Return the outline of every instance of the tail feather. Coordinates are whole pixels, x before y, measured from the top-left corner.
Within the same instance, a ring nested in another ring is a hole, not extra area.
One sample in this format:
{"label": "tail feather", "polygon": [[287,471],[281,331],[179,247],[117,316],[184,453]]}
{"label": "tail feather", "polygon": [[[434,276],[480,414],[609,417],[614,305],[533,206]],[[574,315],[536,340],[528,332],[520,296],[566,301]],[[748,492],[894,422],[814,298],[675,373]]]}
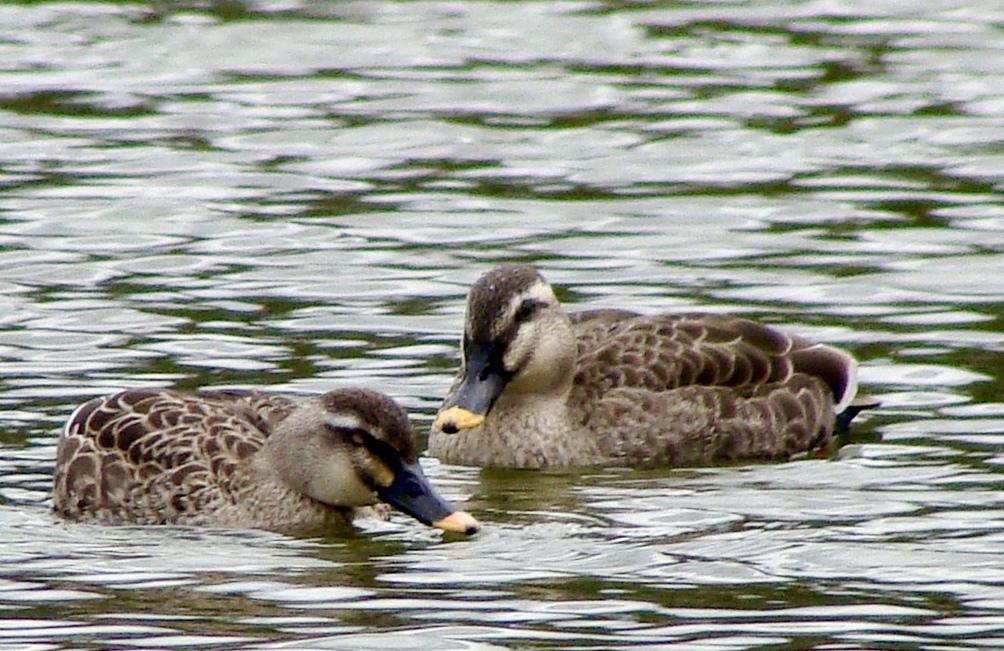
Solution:
{"label": "tail feather", "polygon": [[838,413],[844,412],[853,402],[857,393],[857,361],[852,355],[843,350],[822,344],[815,344],[790,352],[795,372],[802,372],[822,379],[830,388],[834,397],[834,410]]}
{"label": "tail feather", "polygon": [[841,411],[837,412],[834,425],[834,430],[835,434],[845,434],[848,430],[851,422],[862,410],[878,408],[882,402],[871,396],[865,395],[861,395],[856,397]]}

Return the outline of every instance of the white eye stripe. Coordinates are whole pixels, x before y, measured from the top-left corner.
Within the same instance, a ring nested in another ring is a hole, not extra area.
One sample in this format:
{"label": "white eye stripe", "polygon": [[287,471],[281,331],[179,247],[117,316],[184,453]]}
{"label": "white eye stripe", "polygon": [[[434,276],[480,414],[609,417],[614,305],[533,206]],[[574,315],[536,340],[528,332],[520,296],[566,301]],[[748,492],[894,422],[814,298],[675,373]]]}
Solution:
{"label": "white eye stripe", "polygon": [[524,298],[530,298],[544,302],[551,303],[556,300],[553,290],[547,283],[541,281],[534,284],[524,294]]}
{"label": "white eye stripe", "polygon": [[509,315],[516,314],[527,299],[532,300],[547,304],[551,304],[556,302],[556,298],[551,288],[547,283],[541,282],[537,282],[531,286],[525,291],[512,297],[509,306]]}
{"label": "white eye stripe", "polygon": [[365,429],[364,424],[357,416],[351,414],[339,413],[328,413],[325,417],[325,422],[334,428],[339,429]]}

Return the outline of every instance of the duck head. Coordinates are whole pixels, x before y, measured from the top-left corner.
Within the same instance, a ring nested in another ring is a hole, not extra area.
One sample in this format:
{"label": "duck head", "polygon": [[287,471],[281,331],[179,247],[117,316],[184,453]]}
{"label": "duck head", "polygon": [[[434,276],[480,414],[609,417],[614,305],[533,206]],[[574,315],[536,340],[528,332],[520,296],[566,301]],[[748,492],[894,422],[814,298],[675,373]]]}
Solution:
{"label": "duck head", "polygon": [[468,298],[462,342],[462,367],[456,382],[442,405],[433,426],[447,434],[481,426],[500,399],[521,394],[562,395],[570,389],[574,372],[576,341],[568,318],[550,286],[533,267],[526,265],[504,265],[489,271],[472,286]]}
{"label": "duck head", "polygon": [[427,525],[453,532],[472,534],[479,529],[479,522],[467,513],[456,509],[439,495],[426,478],[418,461],[415,437],[406,413],[387,395],[363,389],[342,389],[314,398],[277,425],[266,446],[273,465],[280,476],[295,489],[319,501],[333,506],[354,507],[370,505],[380,500]]}

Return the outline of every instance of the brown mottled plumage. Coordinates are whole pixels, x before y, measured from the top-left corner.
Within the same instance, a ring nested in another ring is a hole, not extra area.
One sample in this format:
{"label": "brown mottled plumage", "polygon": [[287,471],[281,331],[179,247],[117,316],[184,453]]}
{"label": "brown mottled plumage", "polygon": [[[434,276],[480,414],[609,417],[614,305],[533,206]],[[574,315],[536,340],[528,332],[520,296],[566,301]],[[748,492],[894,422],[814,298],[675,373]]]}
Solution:
{"label": "brown mottled plumage", "polygon": [[425,479],[418,464],[413,432],[404,411],[387,395],[360,389],[340,389],[298,404],[284,397],[256,391],[206,390],[189,393],[165,389],[137,389],[91,400],[78,408],[69,419],[58,445],[52,504],[56,513],[66,518],[107,523],[203,525],[291,530],[343,525],[351,521],[355,509],[376,503],[378,498],[428,524],[453,531],[473,532],[478,523],[441,500]]}
{"label": "brown mottled plumage", "polygon": [[856,393],[856,361],[840,349],[810,342],[747,319],[712,315],[642,315],[618,310],[598,310],[568,317],[544,279],[529,265],[509,265],[496,268],[477,281],[470,291],[462,346],[463,366],[431,429],[429,454],[447,462],[511,468],[562,468],[594,465],[679,466],[740,459],[782,459],[829,443],[836,414],[848,406]]}

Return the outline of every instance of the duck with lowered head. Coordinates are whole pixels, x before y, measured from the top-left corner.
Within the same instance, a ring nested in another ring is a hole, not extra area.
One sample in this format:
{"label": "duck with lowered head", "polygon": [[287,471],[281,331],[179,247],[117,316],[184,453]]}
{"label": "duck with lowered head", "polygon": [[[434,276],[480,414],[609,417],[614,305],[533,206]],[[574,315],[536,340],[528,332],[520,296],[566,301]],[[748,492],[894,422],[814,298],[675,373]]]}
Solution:
{"label": "duck with lowered head", "polygon": [[773,460],[827,445],[837,424],[848,422],[867,402],[855,403],[857,361],[847,352],[784,333],[772,327],[742,318],[714,315],[643,315],[621,310],[604,310],[568,315],[543,277],[529,265],[501,265],[482,276],[469,291],[461,348],[462,368],[433,422],[428,453],[446,462],[500,468],[558,469],[585,466],[685,466],[737,460]]}
{"label": "duck with lowered head", "polygon": [[52,506],[58,515],[71,519],[106,523],[203,525],[288,531],[348,524],[360,508],[384,502],[426,524],[451,532],[474,533],[480,525],[473,517],[444,501],[427,481],[418,462],[414,434],[404,410],[385,394],[361,389],[336,390],[298,404],[272,393],[238,390],[208,390],[184,392],[167,389],[135,389],[96,399],[79,406],[71,416],[58,443]]}

